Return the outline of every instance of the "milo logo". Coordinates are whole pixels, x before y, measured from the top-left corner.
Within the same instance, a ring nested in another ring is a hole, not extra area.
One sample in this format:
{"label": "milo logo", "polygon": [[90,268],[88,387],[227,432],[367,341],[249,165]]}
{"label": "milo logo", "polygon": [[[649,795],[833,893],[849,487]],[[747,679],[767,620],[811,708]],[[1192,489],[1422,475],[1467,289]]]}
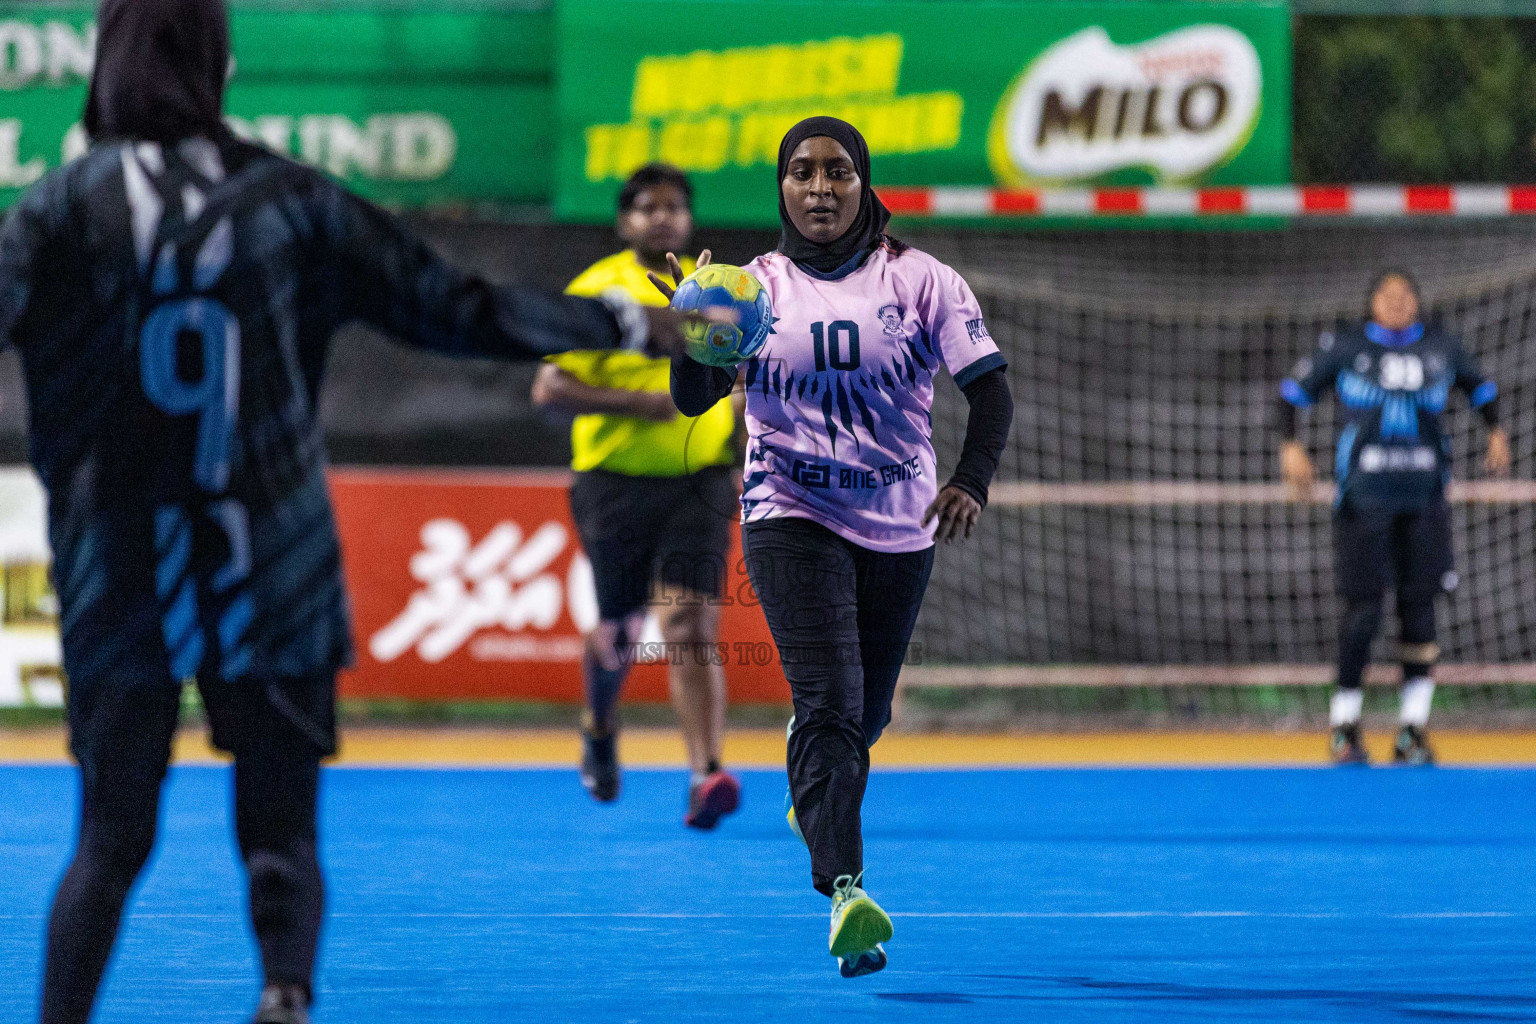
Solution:
{"label": "milo logo", "polygon": [[1190,180],[1232,159],[1246,144],[1260,116],[1262,73],[1257,51],[1245,34],[1221,24],[1186,27],[1136,45],[1117,46],[1102,27],[1086,28],[1050,47],[1026,68],[998,103],[989,132],[988,155],[993,173],[1001,184],[1020,185],[1088,178],[1124,168],[1146,168],[1160,183]]}

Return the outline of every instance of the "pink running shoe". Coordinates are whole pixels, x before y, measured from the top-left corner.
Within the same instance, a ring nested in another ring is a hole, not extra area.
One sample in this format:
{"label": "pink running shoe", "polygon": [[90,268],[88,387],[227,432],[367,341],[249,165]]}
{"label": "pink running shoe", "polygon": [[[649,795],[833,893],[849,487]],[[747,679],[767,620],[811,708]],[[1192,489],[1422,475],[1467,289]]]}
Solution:
{"label": "pink running shoe", "polygon": [[736,811],[740,803],[740,784],[735,777],[722,770],[709,775],[690,790],[688,813],[685,818],[685,826],[707,831],[713,829],[722,818]]}

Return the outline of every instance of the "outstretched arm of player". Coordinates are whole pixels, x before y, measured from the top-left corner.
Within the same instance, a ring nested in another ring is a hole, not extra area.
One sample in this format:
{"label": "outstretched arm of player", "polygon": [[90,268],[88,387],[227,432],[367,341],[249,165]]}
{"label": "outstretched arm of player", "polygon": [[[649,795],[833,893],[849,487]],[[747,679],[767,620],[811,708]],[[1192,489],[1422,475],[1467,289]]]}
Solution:
{"label": "outstretched arm of player", "polygon": [[35,305],[34,285],[38,271],[45,267],[58,267],[64,254],[50,251],[69,236],[62,226],[68,215],[62,175],[56,175],[25,195],[0,224],[0,350],[15,344],[17,330],[24,324]]}
{"label": "outstretched arm of player", "polygon": [[1492,476],[1501,477],[1511,472],[1512,456],[1508,434],[1500,422],[1497,383],[1483,373],[1475,357],[1458,344],[1455,359],[1455,384],[1467,394],[1470,405],[1482,416],[1488,428],[1488,442],[1483,468]]}
{"label": "outstretched arm of player", "polygon": [[573,349],[629,348],[666,356],[684,350],[680,317],[669,310],[645,308],[619,295],[597,299],[578,298],[523,285],[496,286],[450,266],[393,216],[333,185],[319,190],[316,217],[319,237],[352,319],[358,319],[415,346],[451,355],[526,361]]}

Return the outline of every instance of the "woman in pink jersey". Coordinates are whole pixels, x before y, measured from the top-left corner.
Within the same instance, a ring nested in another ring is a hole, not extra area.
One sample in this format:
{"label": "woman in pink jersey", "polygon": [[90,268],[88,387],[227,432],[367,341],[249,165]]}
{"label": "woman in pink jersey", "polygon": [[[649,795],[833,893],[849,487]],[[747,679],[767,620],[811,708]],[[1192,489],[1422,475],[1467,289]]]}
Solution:
{"label": "woman in pink jersey", "polygon": [[[680,411],[691,416],[710,407],[742,379],[749,438],[742,493],[743,544],[749,572],[779,651],[796,709],[788,740],[791,816],[811,852],[813,886],[833,898],[830,948],[847,978],[884,968],[891,920],[859,886],[864,871],[860,814],[869,768],[868,749],[889,721],[895,685],[933,564],[935,542],[968,538],[982,509],[1011,424],[1012,403],[1000,355],[969,287],[953,269],[885,234],[889,213],[870,188],[870,161],[864,138],[847,122],[819,116],[797,124],[781,142],[778,164],[782,232],[779,248],[748,265],[770,292],[776,324],[759,356],[729,371],[674,358],[671,392]],[[935,376],[946,367],[971,404],[962,458],[946,485],[939,487],[929,417]]]}

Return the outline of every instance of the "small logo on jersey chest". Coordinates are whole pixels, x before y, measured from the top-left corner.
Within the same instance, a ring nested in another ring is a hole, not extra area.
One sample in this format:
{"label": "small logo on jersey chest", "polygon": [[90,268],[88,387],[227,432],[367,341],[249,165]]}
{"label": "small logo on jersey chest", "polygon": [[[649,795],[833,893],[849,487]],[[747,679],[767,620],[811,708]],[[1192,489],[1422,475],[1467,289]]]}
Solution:
{"label": "small logo on jersey chest", "polygon": [[1383,388],[1390,391],[1417,391],[1423,387],[1425,382],[1425,366],[1417,355],[1409,353],[1389,353],[1380,356],[1380,383]]}
{"label": "small logo on jersey chest", "polygon": [[880,306],[876,314],[883,325],[883,333],[893,337],[904,337],[903,322],[905,312],[904,308],[893,303]]}

